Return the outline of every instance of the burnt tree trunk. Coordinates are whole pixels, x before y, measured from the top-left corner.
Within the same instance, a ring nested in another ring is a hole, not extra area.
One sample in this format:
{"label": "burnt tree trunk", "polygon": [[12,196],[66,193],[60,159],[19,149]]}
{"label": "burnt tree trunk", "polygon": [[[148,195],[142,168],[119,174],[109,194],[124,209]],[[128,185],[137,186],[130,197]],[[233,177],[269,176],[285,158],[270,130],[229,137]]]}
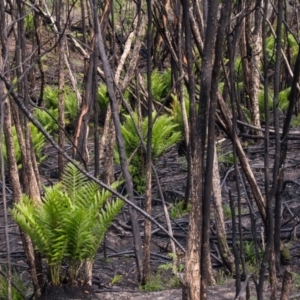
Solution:
{"label": "burnt tree trunk", "polygon": [[[111,67],[110,66],[106,55],[101,31],[99,22],[97,16],[97,2],[94,0],[92,3],[92,8],[95,22],[94,26],[98,28],[98,33],[96,37],[96,47],[98,47],[99,54],[101,58],[103,64],[103,68],[106,79],[107,88],[109,97],[116,134],[116,139],[119,153],[122,172],[125,180],[125,187],[130,201],[134,203],[134,196],[132,178],[129,169],[124,146],[124,142],[121,131],[121,125],[119,115],[119,110],[118,103],[114,89],[114,80]],[[134,242],[134,248],[138,273],[138,279],[140,282],[143,276],[142,263],[142,246],[140,233],[138,224],[136,210],[135,212],[130,205],[129,210],[130,216]]]}

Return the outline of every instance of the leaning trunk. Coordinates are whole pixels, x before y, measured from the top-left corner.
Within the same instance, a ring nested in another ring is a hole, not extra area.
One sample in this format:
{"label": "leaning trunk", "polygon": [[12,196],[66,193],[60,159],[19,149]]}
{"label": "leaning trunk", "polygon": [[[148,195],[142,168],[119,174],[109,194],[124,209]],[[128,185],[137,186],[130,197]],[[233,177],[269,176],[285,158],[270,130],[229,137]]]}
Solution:
{"label": "leaning trunk", "polygon": [[230,272],[233,273],[235,272],[234,257],[228,245],[227,240],[227,236],[224,219],[224,215],[222,203],[222,197],[221,193],[220,180],[218,164],[218,159],[216,150],[215,146],[214,166],[213,171],[213,183],[212,181],[213,187],[214,213],[215,219],[216,233],[218,242],[218,246],[220,254],[225,265]]}

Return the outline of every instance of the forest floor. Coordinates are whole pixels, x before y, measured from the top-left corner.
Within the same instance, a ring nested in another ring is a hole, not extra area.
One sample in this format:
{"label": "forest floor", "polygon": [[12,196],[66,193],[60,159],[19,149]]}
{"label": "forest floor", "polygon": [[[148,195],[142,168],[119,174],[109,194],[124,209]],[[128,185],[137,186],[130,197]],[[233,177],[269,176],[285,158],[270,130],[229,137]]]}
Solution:
{"label": "forest floor", "polygon": [[[93,272],[92,291],[85,287],[78,289],[74,299],[97,299],[110,300],[114,299],[127,300],[148,300],[152,299],[161,300],[180,300],[182,292],[180,286],[173,276],[170,270],[161,271],[160,266],[167,266],[171,261],[169,254],[171,252],[168,237],[160,230],[153,226],[153,230],[151,250],[151,266],[153,271],[152,286],[146,291],[141,291],[137,279],[136,266],[133,250],[133,242],[127,205],[121,214],[115,219],[106,236],[96,256]],[[298,132],[295,140],[289,141],[289,149],[285,167],[285,179],[282,197],[283,203],[282,239],[288,251],[283,269],[287,266],[296,274],[290,299],[300,299],[300,243],[298,239],[300,235],[299,223],[300,211],[299,195],[300,191],[300,140]],[[155,164],[157,169],[161,185],[170,211],[183,199],[186,185],[187,169],[186,158],[178,156],[176,146],[162,156]],[[253,233],[257,234],[258,248],[263,247],[263,226],[256,206],[253,202],[252,194],[242,174],[239,179],[241,191],[243,236],[246,251],[247,273],[256,273],[253,255]],[[220,133],[218,146],[219,164],[224,209],[228,241],[231,246],[232,238],[232,222],[230,216],[228,195],[230,190],[234,199],[237,199],[237,181],[232,164],[233,160],[231,141],[225,138]],[[211,248],[212,262],[218,285],[209,287],[208,300],[233,300],[235,296],[234,279],[226,273],[217,246],[214,224],[213,206],[211,212]],[[9,218],[10,250],[11,260],[16,274],[15,281],[20,280],[26,288],[26,292],[30,293],[30,276],[17,225]],[[244,148],[258,184],[263,194],[264,188],[264,157],[263,142],[252,144],[244,141]],[[57,181],[57,154],[55,149],[49,145],[44,149],[47,158],[40,166],[41,181],[45,185],[51,185]],[[187,213],[172,218],[172,226],[175,237],[185,249],[189,219]],[[5,244],[3,202],[2,196],[0,193],[0,265],[6,263],[7,256]],[[153,215],[160,224],[166,228],[165,219],[160,199],[158,199],[157,184],[153,182]],[[81,55],[73,55],[72,60],[73,67],[79,65],[73,72],[83,75]],[[57,77],[55,64],[50,64],[47,73],[54,81]],[[66,290],[61,289],[56,293],[43,298],[49,300],[59,299]],[[8,204],[11,208],[13,203],[9,180],[7,183]],[[136,195],[136,203],[143,207],[144,195]],[[138,215],[141,233],[143,235],[144,217]],[[253,282],[251,282],[251,299],[256,299],[256,294]],[[177,257],[184,265],[184,254],[178,250]],[[265,299],[269,299],[268,294],[268,283],[266,278],[265,291]],[[271,145],[270,158],[274,159],[274,145]],[[148,292],[160,286],[164,291]],[[281,283],[279,279],[278,296],[280,293]],[[115,172],[120,172],[117,166]],[[51,57],[47,59],[51,62]],[[91,160],[93,155],[91,150]]]}
{"label": "forest floor", "polygon": [[[133,240],[126,205],[122,212],[115,220],[107,233],[95,259],[93,274],[93,290],[99,299],[159,299],[163,300],[172,299],[181,299],[181,291],[180,284],[174,278],[170,270],[161,270],[160,266],[167,266],[171,261],[168,255],[171,251],[168,237],[154,226],[153,230],[151,250],[151,265],[153,272],[151,284],[146,291],[141,291],[137,281],[136,266],[133,251]],[[300,161],[298,153],[300,141],[291,141],[289,145],[289,152],[285,167],[285,181],[283,193],[283,203],[282,240],[287,250],[286,258],[283,262],[283,270],[287,265],[295,275],[291,299],[300,299],[300,243],[298,239],[300,235],[299,226]],[[186,182],[186,161],[184,157],[178,157],[177,148],[173,148],[156,162],[156,166],[169,210],[171,211],[175,204],[183,198]],[[258,247],[264,247],[260,236],[263,236],[263,228],[259,214],[251,199],[251,193],[242,175],[240,182],[242,197],[242,219],[247,273],[256,273],[255,264],[253,259],[254,251],[253,235],[251,229],[251,211],[256,220],[255,229],[259,243]],[[209,288],[208,299],[222,300],[235,298],[235,292],[234,279],[226,273],[217,249],[217,243],[214,228],[214,217],[212,209],[211,216],[211,246],[212,262],[218,284]],[[235,198],[237,194],[236,180],[230,157],[232,153],[229,140],[223,138],[218,145],[220,171],[224,208],[228,206],[228,191],[230,190]],[[9,224],[11,259],[15,270],[20,280],[28,286],[29,280],[28,268],[18,229],[15,223],[11,219]],[[263,146],[259,144],[247,145],[248,158],[257,181],[262,191],[264,182],[263,175]],[[57,167],[55,150],[49,145],[45,152],[47,159],[39,166],[43,184],[48,185],[52,184],[56,181]],[[172,226],[175,237],[185,249],[188,226],[188,213],[172,218]],[[0,264],[4,263],[7,257],[5,248],[3,208],[1,199],[0,222]],[[153,197],[153,215],[160,224],[166,227],[162,206],[159,199]],[[231,244],[232,234],[231,220],[228,212],[225,208],[225,215],[229,244]],[[137,204],[143,207],[144,195],[140,195],[136,197]],[[144,219],[140,214],[138,218],[142,236]],[[254,285],[251,281],[251,299],[256,299]],[[184,263],[184,254],[178,250],[177,255],[182,264]],[[268,299],[268,284],[266,278],[265,298]],[[157,193],[157,185],[153,182],[153,195]],[[148,292],[161,287],[165,291]],[[44,299],[64,299],[55,296]],[[86,295],[81,299],[95,299]],[[280,293],[281,283],[279,279],[278,296]],[[9,196],[9,206],[12,207],[12,200]],[[12,194],[7,183],[7,193]],[[269,154],[274,157],[274,149]],[[79,299],[79,292],[74,299]]]}

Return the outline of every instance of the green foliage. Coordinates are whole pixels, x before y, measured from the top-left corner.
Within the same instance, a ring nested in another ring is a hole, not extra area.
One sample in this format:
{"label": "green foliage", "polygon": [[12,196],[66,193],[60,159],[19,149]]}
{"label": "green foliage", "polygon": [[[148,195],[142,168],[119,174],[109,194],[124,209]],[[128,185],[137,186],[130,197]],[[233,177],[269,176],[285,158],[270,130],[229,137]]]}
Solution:
{"label": "green foliage", "polygon": [[147,282],[144,286],[140,286],[139,289],[146,292],[152,292],[159,291],[164,289],[164,286],[160,272],[156,274],[152,274],[149,278]]}
{"label": "green foliage", "polygon": [[229,283],[233,279],[231,274],[226,273],[224,270],[219,270],[217,273],[216,277],[216,281],[217,285],[220,285]]}
{"label": "green foliage", "polygon": [[220,154],[218,155],[218,159],[219,163],[222,163],[228,165],[233,165],[234,161],[234,159],[233,152],[228,152],[226,153]]}
{"label": "green foliage", "polygon": [[232,216],[232,212],[229,204],[227,203],[226,202],[223,206],[223,209],[224,215],[226,219],[230,219],[231,221]]}
{"label": "green foliage", "polygon": [[51,107],[47,109],[46,110],[35,108],[33,112],[34,117],[35,117],[46,130],[51,133],[56,132],[58,132],[59,127],[57,122],[58,118],[58,108],[55,108]]}
{"label": "green foliage", "polygon": [[[34,109],[33,113],[36,119],[51,133],[57,132],[59,128],[57,123],[58,121],[58,102],[59,92],[56,87],[46,86],[44,93],[44,99],[45,105],[44,109],[38,108]],[[63,91],[64,95],[65,111],[65,124],[68,125],[73,124],[77,116],[78,112],[78,106],[77,102],[76,93],[72,91],[66,86]]]}
{"label": "green foliage", "polygon": [[278,98],[279,102],[278,104],[280,109],[283,111],[286,111],[289,105],[289,97],[291,89],[290,87],[288,88],[287,88],[279,92]]}
{"label": "green foliage", "polygon": [[[290,92],[290,87],[279,92],[278,97],[278,106],[282,111],[286,111],[288,107],[289,103],[289,100],[288,100]],[[264,113],[265,115],[264,106],[265,101],[264,96],[264,90],[262,87],[259,91],[258,96],[259,107],[261,118],[264,119]],[[271,89],[268,94],[269,110],[272,111],[273,109],[273,95],[272,97],[273,92]]]}
{"label": "green foliage", "polygon": [[[172,262],[162,264],[158,266],[158,270],[156,274],[151,275],[148,281],[145,286],[141,287],[143,291],[153,291],[160,290],[168,288],[175,288],[180,286],[181,284],[177,274],[183,272],[184,268],[184,264],[180,263],[178,263],[176,267]],[[177,260],[177,258],[176,254],[170,253],[168,253],[168,256],[173,260]]]}
{"label": "green foliage", "polygon": [[111,286],[116,284],[122,282],[123,278],[123,275],[120,275],[118,274],[116,275],[111,279],[110,284]]}
{"label": "green foliage", "polygon": [[293,127],[297,127],[300,126],[300,114],[296,115],[298,116],[293,116],[292,119],[291,123]]}
{"label": "green foliage", "polygon": [[274,62],[275,58],[275,50],[276,48],[275,43],[275,39],[273,35],[271,35],[266,38],[266,48],[268,59],[272,62]]}
{"label": "green foliage", "polygon": [[244,241],[243,244],[245,256],[246,261],[250,263],[252,265],[256,265],[256,259],[255,246],[253,241]]}
{"label": "green foliage", "polygon": [[[135,124],[138,124],[138,115],[134,111],[132,119],[130,115],[124,115],[125,121],[121,129],[125,144],[125,150],[128,157],[132,157],[130,168],[134,183],[140,186],[140,190],[144,190],[144,172],[143,172],[145,164],[145,153],[136,130]],[[182,134],[178,129],[178,125],[174,124],[174,118],[167,115],[163,115],[156,117],[156,113],[153,113],[153,120],[155,120],[152,130],[152,156],[154,160],[158,158],[166,151],[182,139]],[[147,141],[148,118],[144,118],[141,122],[141,126],[140,131],[146,143]],[[117,149],[115,150],[115,157],[118,163]],[[141,148],[136,151],[139,146]]]}
{"label": "green foliage", "polygon": [[190,204],[187,208],[188,209],[184,209],[184,200],[180,201],[175,202],[177,203],[171,204],[170,213],[171,217],[175,219],[181,217],[189,212],[191,207],[190,208]]}
{"label": "green foliage", "polygon": [[24,19],[24,23],[25,31],[27,35],[31,35],[33,34],[35,29],[34,22],[34,18],[33,13],[29,13]]}
{"label": "green foliage", "polygon": [[[292,62],[294,65],[298,51],[298,45],[297,41],[292,34],[288,33],[288,34],[282,37],[282,44],[287,46],[284,47],[289,47],[289,50],[292,58]],[[276,44],[275,46],[276,41],[273,35],[270,35],[266,40],[266,48],[268,57],[271,62],[273,63],[275,62]]]}
{"label": "green foliage", "polygon": [[104,84],[100,84],[98,90],[98,100],[99,110],[102,111],[107,109],[109,103],[109,99],[107,90],[107,86]]}
{"label": "green foliage", "polygon": [[242,60],[240,56],[238,56],[235,61],[234,64],[235,62],[234,69],[235,67],[235,71],[237,78],[237,82],[241,82],[243,79],[243,73]]}
{"label": "green foliage", "polygon": [[157,101],[163,101],[171,89],[171,69],[168,69],[163,72],[161,72],[157,70],[157,69],[152,72],[151,76],[152,92],[153,99]]}
{"label": "green foliage", "polygon": [[300,289],[300,274],[299,274],[295,272],[291,272],[293,276],[293,281],[297,289]]}
{"label": "green foliage", "polygon": [[[46,158],[42,153],[42,151],[45,145],[46,141],[46,140],[43,134],[31,123],[30,122],[29,126],[31,137],[34,152],[36,156],[37,162],[40,163]],[[14,125],[12,128],[12,136],[14,149],[15,153],[15,157],[18,165],[19,170],[20,169],[22,168],[21,159],[21,151],[17,136],[16,129]],[[6,162],[8,160],[6,148],[5,144],[3,144],[3,146],[4,158]]]}
{"label": "green foliage", "polygon": [[289,247],[286,243],[281,250],[280,252],[281,258],[284,263],[288,263],[291,259],[292,258]]}
{"label": "green foliage", "polygon": [[[61,182],[54,185],[55,186],[45,188],[45,194],[41,203],[37,203],[25,195],[20,203],[16,203],[12,211],[12,216],[23,230],[29,235],[37,250],[45,257],[49,270],[52,284],[56,285],[60,283],[61,269],[62,261],[67,262],[69,266],[68,273],[71,282],[76,281],[76,276],[82,263],[86,261],[92,261],[108,227],[117,213],[122,209],[123,202],[119,199],[109,202],[106,200],[112,195],[108,191],[100,190],[97,184],[88,180],[74,165],[68,164],[65,169]],[[113,184],[112,188],[116,188],[118,184]]]}
{"label": "green foliage", "polygon": [[[171,115],[173,118],[173,122],[178,125],[178,130],[182,132],[182,136],[184,132],[184,127],[182,111],[180,102],[175,94],[171,94],[171,100],[172,98],[171,107]],[[190,104],[189,99],[187,93],[184,98],[185,103],[185,107],[187,115],[188,116],[189,116],[190,108]]]}
{"label": "green foliage", "polygon": [[[258,93],[258,98],[259,108],[261,119],[263,119],[264,121],[265,115],[265,110],[264,106],[265,102],[264,93],[264,89],[260,89]],[[273,99],[270,93],[271,91],[268,94],[268,100],[269,110],[271,111],[273,108]]]}
{"label": "green foliage", "polygon": [[[109,104],[109,98],[107,88],[108,87],[104,84],[100,84],[98,88],[98,100],[99,110],[100,114],[104,112],[106,112],[107,109]],[[126,90],[123,95],[123,97],[128,103],[130,96],[130,94],[128,90]],[[121,106],[121,111],[122,113],[123,109]]]}
{"label": "green foliage", "polygon": [[288,33],[287,38],[287,43],[290,50],[290,52],[292,56],[292,64],[294,64],[295,63],[298,52],[299,46],[297,41],[292,34]]}
{"label": "green foliage", "polygon": [[[246,267],[248,271],[254,273],[258,271],[258,269],[259,265],[257,264],[256,255],[255,245],[253,241],[245,241],[243,242],[243,246],[245,257],[246,263]],[[259,260],[261,259],[263,255],[263,251],[262,250],[258,250],[258,256]]]}
{"label": "green foliage", "polygon": [[[22,300],[24,299],[20,292],[24,295],[26,295],[29,291],[28,292],[28,287],[24,286],[24,285],[18,274],[16,270],[12,270],[12,281],[14,284],[18,289],[18,291],[12,284],[11,289],[11,299],[14,300]],[[4,300],[8,299],[7,290],[7,279],[0,275],[0,300]],[[7,272],[3,269],[1,270],[5,273]]]}
{"label": "green foliage", "polygon": [[78,106],[76,93],[71,91],[68,89],[66,89],[65,98],[65,105],[66,123],[67,125],[71,123],[73,123],[77,116],[78,112]]}
{"label": "green foliage", "polygon": [[[167,270],[172,270],[173,272],[174,273],[183,272],[184,268],[184,264],[180,263],[175,267],[174,268],[174,264],[171,262],[169,263],[162,264],[157,268],[160,270],[169,271]],[[177,261],[178,259],[176,254],[172,253],[168,253],[168,257],[172,259]]]}

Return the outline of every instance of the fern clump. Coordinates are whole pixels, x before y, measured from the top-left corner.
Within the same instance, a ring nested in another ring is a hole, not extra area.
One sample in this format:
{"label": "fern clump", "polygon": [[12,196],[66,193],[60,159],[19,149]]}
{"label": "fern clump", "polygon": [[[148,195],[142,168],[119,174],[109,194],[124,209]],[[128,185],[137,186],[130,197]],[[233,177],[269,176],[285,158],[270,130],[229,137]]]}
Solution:
{"label": "fern clump", "polygon": [[[132,175],[135,186],[141,193],[145,187],[145,152],[143,147],[142,147],[140,139],[137,133],[135,124],[139,124],[138,119],[138,114],[135,112],[132,119],[130,115],[124,115],[125,121],[121,129],[125,144],[125,149],[127,156],[131,158],[129,167]],[[174,118],[165,114],[157,117],[157,113],[153,113],[153,119],[154,121],[152,129],[152,157],[154,160],[159,158],[165,151],[169,149],[182,139],[182,134],[178,125],[174,122]],[[148,118],[141,119],[141,126],[140,130],[145,142],[147,142]],[[116,150],[115,156],[118,163],[118,156]]]}
{"label": "fern clump", "polygon": [[[12,211],[12,215],[20,227],[28,234],[36,248],[45,258],[49,272],[49,277],[53,285],[59,285],[63,276],[61,267],[63,262],[69,265],[66,276],[69,281],[73,283],[77,280],[78,273],[83,263],[87,261],[93,261],[99,246],[107,230],[113,219],[123,206],[123,202],[119,199],[107,201],[112,194],[105,190],[99,190],[98,184],[91,182],[72,164],[68,164],[65,169],[62,181],[56,184],[52,187],[45,188],[45,194],[41,203],[37,203],[24,194],[21,202],[16,203]],[[115,189],[118,184],[112,185]]]}
{"label": "fern clump", "polygon": [[[42,133],[31,123],[29,123],[29,127],[31,138],[34,154],[35,152],[36,158],[38,163],[40,163],[47,157],[43,155],[43,149],[45,145],[46,141],[46,139]],[[18,168],[21,169],[22,167],[21,160],[22,162],[22,154],[19,143],[17,135],[15,126],[12,126],[12,130],[11,130],[16,161],[18,165]],[[5,142],[2,147],[3,147],[4,158],[6,162],[8,160],[6,148]]]}
{"label": "fern clump", "polygon": [[171,89],[171,69],[168,69],[163,72],[159,72],[156,68],[152,73],[151,77],[152,87],[152,93],[153,99],[160,102],[163,101]]}
{"label": "fern clump", "polygon": [[[58,89],[54,87],[46,86],[44,94],[44,100],[45,104],[43,109],[39,108],[34,109],[33,113],[36,119],[44,126],[47,131],[51,133],[58,132],[59,127],[58,124],[58,103],[59,93]],[[70,90],[69,88],[65,87],[63,93],[64,91],[65,113],[65,125],[68,126],[74,123],[78,113],[78,105],[76,96],[75,92]]]}

